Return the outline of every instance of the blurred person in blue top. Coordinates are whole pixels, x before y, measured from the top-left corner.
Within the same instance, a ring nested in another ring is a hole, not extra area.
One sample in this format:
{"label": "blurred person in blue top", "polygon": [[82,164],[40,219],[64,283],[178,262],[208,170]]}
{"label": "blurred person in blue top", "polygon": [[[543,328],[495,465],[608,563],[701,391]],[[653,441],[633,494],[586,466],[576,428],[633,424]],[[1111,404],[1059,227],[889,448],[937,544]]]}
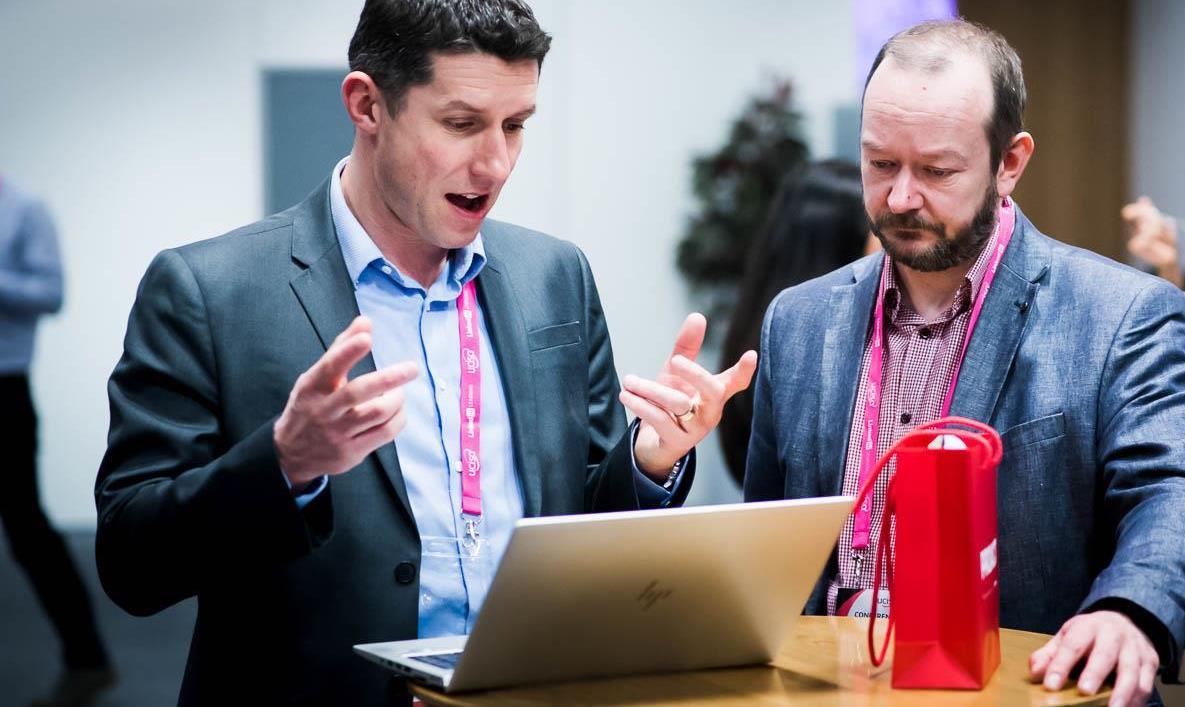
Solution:
{"label": "blurred person in blue top", "polygon": [[0,514],[13,556],[24,569],[63,646],[65,671],[48,699],[37,704],[79,704],[115,680],[108,657],[98,633],[88,594],[61,536],[51,525],[40,503],[37,472],[37,417],[31,396],[29,374],[38,319],[61,309],[63,295],[62,274],[55,228],[45,204],[18,189],[10,180],[0,178],[0,449],[5,456],[0,494]]}

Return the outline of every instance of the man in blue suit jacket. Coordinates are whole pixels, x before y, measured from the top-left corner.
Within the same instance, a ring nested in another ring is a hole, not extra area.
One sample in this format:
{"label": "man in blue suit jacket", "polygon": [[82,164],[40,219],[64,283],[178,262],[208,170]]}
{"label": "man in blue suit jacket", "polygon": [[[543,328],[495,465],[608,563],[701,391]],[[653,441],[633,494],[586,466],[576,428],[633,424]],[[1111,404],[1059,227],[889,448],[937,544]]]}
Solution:
{"label": "man in blue suit jacket", "polygon": [[[1149,697],[1158,665],[1174,676],[1185,627],[1185,315],[1185,297],[1166,282],[1045,237],[1017,209],[1003,209],[1033,151],[1033,138],[1020,130],[1025,98],[1018,57],[1003,39],[992,31],[960,21],[922,24],[889,40],[871,71],[864,97],[861,148],[866,210],[886,251],[784,292],[770,305],[764,325],[745,487],[747,501],[832,495],[854,488],[862,430],[851,422],[862,414],[872,322],[885,266],[899,285],[899,305],[921,325],[892,333],[885,370],[900,370],[902,351],[912,356],[974,308],[973,266],[997,236],[997,214],[1015,213],[1015,228],[988,290],[957,375],[950,413],[987,422],[1003,433],[1004,453],[998,476],[1000,597],[1002,625],[1058,634],[1031,658],[1031,671],[1051,689],[1061,689],[1074,664],[1086,660],[1078,687],[1093,693],[1113,670],[1116,674],[1112,704],[1141,704]],[[884,379],[882,389],[913,390],[914,401],[881,396],[882,408],[900,404],[900,423],[921,424],[938,415],[905,413],[919,399],[940,400],[954,374],[942,354],[911,369],[924,383]],[[825,613],[838,584],[853,589],[843,567],[854,547],[850,525],[805,610]],[[881,424],[881,438],[900,437],[911,425]],[[896,316],[885,309],[885,328],[893,332]],[[962,337],[936,350],[961,350]]]}

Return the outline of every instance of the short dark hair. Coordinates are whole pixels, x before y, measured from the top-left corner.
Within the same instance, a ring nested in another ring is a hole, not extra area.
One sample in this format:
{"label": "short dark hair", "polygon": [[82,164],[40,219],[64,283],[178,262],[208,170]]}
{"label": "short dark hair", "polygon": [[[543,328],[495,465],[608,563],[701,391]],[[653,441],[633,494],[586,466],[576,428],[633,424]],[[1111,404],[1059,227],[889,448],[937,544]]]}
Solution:
{"label": "short dark hair", "polygon": [[551,36],[542,30],[529,6],[521,0],[366,0],[348,50],[349,68],[369,75],[383,93],[390,114],[397,112],[410,86],[431,83],[433,53],[487,53],[509,62],[527,59],[534,59],[540,67],[550,47]]}
{"label": "short dark hair", "polygon": [[1013,137],[1023,130],[1023,120],[1027,97],[1020,59],[1016,52],[1000,34],[980,24],[958,18],[951,20],[927,21],[903,30],[888,40],[875,58],[865,83],[865,91],[873,75],[886,57],[891,57],[906,66],[934,73],[944,70],[949,65],[951,52],[960,49],[978,54],[984,59],[990,73],[994,97],[992,113],[985,127],[991,154],[991,170],[995,172]]}

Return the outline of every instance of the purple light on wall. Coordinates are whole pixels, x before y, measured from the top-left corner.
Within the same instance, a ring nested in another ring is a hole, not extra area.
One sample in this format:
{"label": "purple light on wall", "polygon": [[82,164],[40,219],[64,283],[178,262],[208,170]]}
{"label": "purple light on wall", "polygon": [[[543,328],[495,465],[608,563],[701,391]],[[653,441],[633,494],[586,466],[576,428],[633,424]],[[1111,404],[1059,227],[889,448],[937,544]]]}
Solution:
{"label": "purple light on wall", "polygon": [[875,58],[881,47],[894,33],[925,20],[957,17],[957,0],[853,0],[854,23],[856,38],[856,62],[854,67],[857,95],[862,94],[864,82]]}

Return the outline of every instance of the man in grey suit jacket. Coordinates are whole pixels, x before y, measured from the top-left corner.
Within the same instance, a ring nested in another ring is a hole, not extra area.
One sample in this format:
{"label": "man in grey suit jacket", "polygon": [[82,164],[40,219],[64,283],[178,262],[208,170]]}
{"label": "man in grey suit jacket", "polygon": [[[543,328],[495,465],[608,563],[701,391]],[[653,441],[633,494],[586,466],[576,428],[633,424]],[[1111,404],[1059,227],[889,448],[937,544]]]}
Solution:
{"label": "man in grey suit jacket", "polygon": [[[1060,690],[1076,662],[1087,661],[1077,686],[1090,694],[1115,670],[1113,705],[1141,704],[1149,697],[1158,664],[1175,677],[1178,651],[1185,633],[1185,522],[1185,297],[1165,282],[1043,236],[1009,200],[1033,150],[1033,138],[1020,130],[1025,98],[1018,58],[1004,40],[992,31],[959,21],[924,24],[904,31],[882,48],[865,89],[861,143],[866,210],[885,251],[782,293],[768,309],[763,332],[745,489],[746,500],[811,497],[855,491],[863,442],[873,438],[859,421],[878,416],[877,456],[909,429],[941,415],[946,392],[954,385],[949,413],[987,422],[1002,432],[1004,455],[998,474],[1000,621],[1010,627],[1058,634],[1031,658],[1033,676]],[[830,564],[805,609],[813,614],[834,611],[841,592],[867,592],[873,573],[860,570],[867,548],[855,539],[849,520]],[[879,393],[869,377],[871,336],[876,311],[883,312],[885,361]],[[872,511],[875,534],[884,497],[881,484]],[[981,301],[981,313],[970,335],[971,313]]]}
{"label": "man in grey suit jacket", "polygon": [[[703,338],[703,317],[689,317],[658,380],[627,377],[619,391],[605,321],[587,261],[572,244],[484,218],[514,166],[550,39],[519,0],[369,0],[349,50],[352,71],[343,82],[343,100],[357,131],[352,153],[307,200],[284,212],[215,239],[164,252],[148,268],[130,318],[123,356],[110,379],[111,431],[97,483],[99,570],[108,595],[133,614],[149,614],[196,595],[198,614],[180,700],[184,704],[385,704],[387,673],[352,656],[351,644],[467,632],[479,610],[496,562],[518,517],[680,504],[691,483],[694,445],[716,425],[725,399],[748,384],[757,358],[751,351],[731,370],[714,376],[693,362]],[[627,431],[620,400],[640,419]]]}

